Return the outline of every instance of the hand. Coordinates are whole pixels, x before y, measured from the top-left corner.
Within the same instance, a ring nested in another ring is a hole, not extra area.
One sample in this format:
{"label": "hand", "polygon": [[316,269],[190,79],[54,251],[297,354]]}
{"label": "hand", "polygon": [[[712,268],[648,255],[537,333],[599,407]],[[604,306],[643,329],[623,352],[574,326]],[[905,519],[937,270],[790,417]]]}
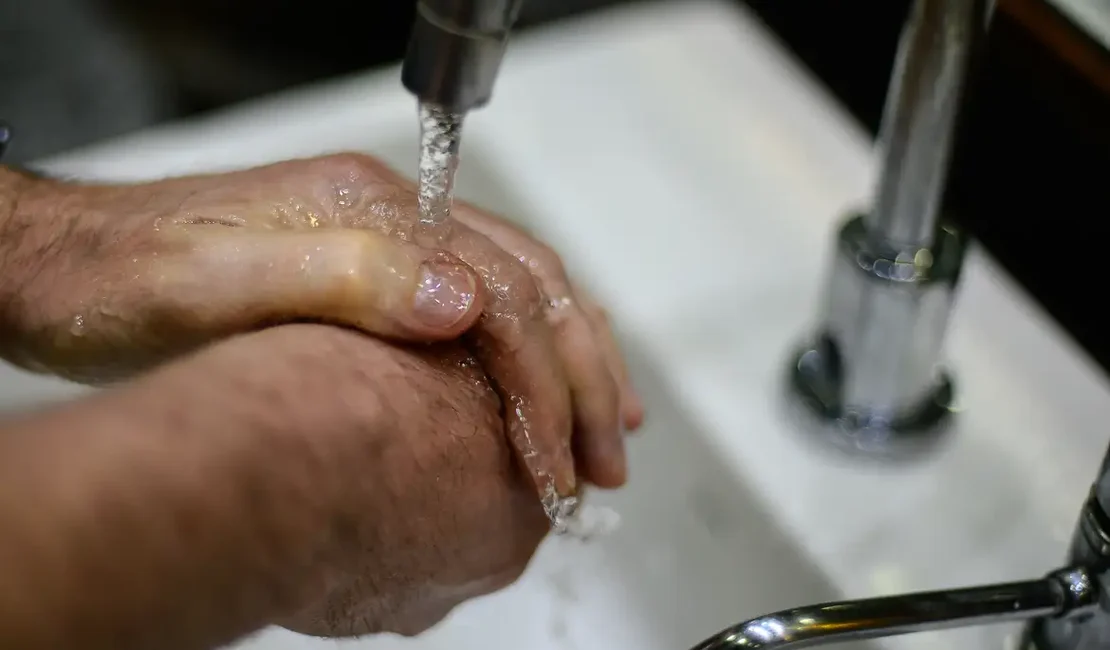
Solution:
{"label": "hand", "polygon": [[[231,375],[258,386],[302,376],[301,382],[284,384],[288,404],[305,404],[303,412],[281,419],[306,426],[293,432],[310,451],[307,456],[327,460],[319,465],[322,475],[309,483],[336,498],[330,520],[340,546],[323,592],[297,614],[279,623],[295,631],[320,636],[347,636],[381,632],[416,635],[436,623],[461,602],[506,587],[520,576],[549,526],[536,504],[534,489],[520,470],[504,437],[498,400],[472,356],[454,344],[425,350],[402,348],[333,328],[303,325],[277,328],[227,343],[207,354],[227,366],[225,374],[211,368],[207,374]],[[371,413],[374,431],[367,431],[366,414]]]}
{"label": "hand", "polygon": [[0,436],[0,569],[0,646],[26,648],[196,649],[217,647],[272,623],[317,635],[340,636],[378,632],[418,633],[442,618],[455,605],[513,582],[549,529],[531,483],[519,467],[504,435],[498,400],[475,361],[456,343],[423,350],[405,349],[347,329],[300,323],[229,338],[119,387],[50,411],[5,421]]}
{"label": "hand", "polygon": [[91,383],[127,377],[216,338],[270,324],[300,320],[336,322],[389,338],[425,341],[450,340],[480,321],[469,339],[506,405],[508,434],[542,494],[552,481],[561,496],[575,492],[577,479],[570,447],[572,431],[580,475],[601,486],[619,486],[626,478],[620,424],[632,429],[639,425],[643,410],[628,380],[602,311],[587,297],[572,288],[557,257],[550,249],[503,221],[464,205],[456,210],[457,221],[440,228],[420,227],[412,184],[368,157],[348,154],[272,165],[240,172],[120,186],[86,186],[26,178],[13,185],[18,209],[0,225],[4,247],[5,294],[0,297],[1,352],[14,363]]}

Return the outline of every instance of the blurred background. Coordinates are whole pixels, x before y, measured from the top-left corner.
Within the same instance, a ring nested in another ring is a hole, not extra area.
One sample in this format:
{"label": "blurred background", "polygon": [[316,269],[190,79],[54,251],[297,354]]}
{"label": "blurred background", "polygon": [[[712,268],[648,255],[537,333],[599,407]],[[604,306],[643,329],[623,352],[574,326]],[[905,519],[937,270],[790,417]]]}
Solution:
{"label": "blurred background", "polygon": [[[402,57],[415,4],[413,0],[381,2],[257,0],[0,0],[0,115],[18,129],[9,161],[21,163],[154,124],[208,111],[296,85],[395,63]],[[984,60],[956,148],[947,208],[952,218],[969,229],[1102,366],[1110,368],[1110,313],[1103,307],[1104,246],[1110,202],[1110,78],[1110,0],[1000,0]],[[877,129],[898,37],[910,0],[746,0],[747,4],[797,57],[870,132]],[[520,31],[632,0],[526,0]]]}

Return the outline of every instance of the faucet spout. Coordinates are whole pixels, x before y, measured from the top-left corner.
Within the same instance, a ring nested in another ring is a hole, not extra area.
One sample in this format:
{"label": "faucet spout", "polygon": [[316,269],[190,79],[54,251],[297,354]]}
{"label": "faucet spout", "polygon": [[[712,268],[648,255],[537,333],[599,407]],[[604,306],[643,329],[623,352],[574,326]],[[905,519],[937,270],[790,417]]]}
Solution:
{"label": "faucet spout", "polygon": [[415,22],[402,68],[402,81],[405,87],[422,102],[438,105],[451,112],[464,113],[485,105],[491,98],[510,32],[520,11],[522,0],[418,0]]}
{"label": "faucet spout", "polygon": [[882,153],[882,164],[872,209],[867,216],[869,232],[881,243],[898,247],[929,248],[935,243],[941,201],[948,169],[948,161],[962,101],[962,96],[977,49],[984,39],[989,8],[987,0],[921,0],[914,4],[900,43],[879,137]]}
{"label": "faucet spout", "polygon": [[1097,606],[1098,598],[1096,582],[1084,567],[1059,570],[1039,580],[812,605],[770,614],[739,623],[698,644],[692,650],[721,650],[802,648],[842,642],[864,640],[924,631],[1052,617],[1066,617],[1086,612]]}

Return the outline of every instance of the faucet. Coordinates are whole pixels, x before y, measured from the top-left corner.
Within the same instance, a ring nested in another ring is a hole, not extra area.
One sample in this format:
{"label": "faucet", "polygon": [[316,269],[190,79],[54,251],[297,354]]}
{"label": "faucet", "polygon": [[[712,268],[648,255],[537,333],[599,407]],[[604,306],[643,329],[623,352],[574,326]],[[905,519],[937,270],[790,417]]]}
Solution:
{"label": "faucet", "polygon": [[1064,568],[1056,570],[1039,580],[812,605],[761,616],[736,624],[694,646],[693,650],[736,650],[758,648],[801,648],[853,640],[864,640],[932,630],[1028,620],[1017,650],[1104,650],[1110,647],[1110,516],[1110,454],[1108,450],[1090,494],[1082,508]]}
{"label": "faucet", "polygon": [[761,616],[736,624],[694,646],[693,650],[733,650],[757,648],[801,648],[854,640],[865,640],[933,630],[1028,620],[1017,650],[1104,650],[1110,647],[1110,514],[1110,454],[1108,450],[1080,515],[1069,550],[1066,565],[1039,580],[812,605]]}
{"label": "faucet", "polygon": [[813,605],[770,614],[739,623],[698,644],[692,650],[723,650],[797,648],[886,637],[917,632],[989,623],[998,623],[1046,617],[1069,621],[1090,615],[1098,606],[1099,591],[1091,574],[1085,567],[1058,570],[1040,580]]}
{"label": "faucet", "polygon": [[489,102],[511,30],[519,14],[522,0],[418,0],[416,17],[402,68],[402,84],[422,102],[438,106],[452,113],[465,114]]}
{"label": "faucet", "polygon": [[921,450],[939,440],[952,411],[953,381],[939,363],[966,246],[966,236],[940,220],[950,152],[968,81],[985,37],[991,8],[989,0],[915,0],[902,33],[879,133],[882,166],[869,211],[848,216],[839,231],[817,332],[793,359],[789,367],[790,392],[814,418],[825,441],[870,454],[895,455]]}

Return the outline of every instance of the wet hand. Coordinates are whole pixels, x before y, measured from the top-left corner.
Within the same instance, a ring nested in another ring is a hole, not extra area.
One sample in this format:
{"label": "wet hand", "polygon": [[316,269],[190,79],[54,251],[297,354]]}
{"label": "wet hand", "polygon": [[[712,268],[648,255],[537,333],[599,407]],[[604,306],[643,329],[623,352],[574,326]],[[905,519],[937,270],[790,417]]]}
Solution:
{"label": "wet hand", "polygon": [[15,363],[90,383],[124,378],[212,340],[236,332],[294,320],[330,321],[389,338],[422,341],[449,340],[472,328],[469,339],[502,398],[509,436],[541,493],[552,483],[561,496],[575,493],[578,475],[601,486],[620,486],[626,476],[620,427],[635,428],[643,415],[600,307],[570,285],[557,254],[509,223],[465,205],[457,207],[454,220],[436,228],[419,224],[413,184],[370,158],[353,154],[282,163],[246,171],[122,186],[85,186],[29,179],[19,187],[18,211],[4,223],[6,289],[0,321],[6,335],[3,353]]}
{"label": "wet hand", "polygon": [[[375,368],[367,374],[372,384],[353,387],[345,396],[353,403],[372,391],[378,403],[389,405],[388,443],[371,458],[358,461],[359,442],[351,438],[350,455],[333,475],[348,477],[339,490],[349,525],[338,570],[329,576],[325,592],[292,617],[276,622],[296,631],[319,636],[351,636],[383,631],[414,635],[428,629],[464,601],[499,590],[517,581],[549,529],[549,522],[537,505],[534,487],[523,473],[505,436],[497,394],[492,390],[476,360],[462,347],[450,344],[425,350],[398,347],[339,331],[307,333],[313,344],[332,349],[316,356],[357,373],[357,368]],[[296,344],[297,333],[289,332],[287,348]]]}
{"label": "wet hand", "polygon": [[339,323],[387,338],[425,342],[455,339],[478,321],[483,304],[480,278],[461,261],[372,230],[337,228],[334,165],[325,161],[283,164],[233,174],[189,177],[136,185],[81,185],[24,177],[17,193],[18,210],[0,222],[0,264],[5,280],[0,291],[0,324],[4,357],[27,368],[94,384],[124,379],[213,340],[247,330],[301,319]]}
{"label": "wet hand", "polygon": [[371,158],[355,160],[360,165],[359,180],[347,194],[356,208],[351,212],[357,227],[373,227],[426,247],[443,249],[458,257],[482,276],[486,290],[483,317],[472,336],[480,359],[502,395],[510,437],[542,493],[552,477],[561,495],[574,493],[575,471],[588,481],[607,488],[622,485],[626,475],[622,428],[632,430],[641,424],[644,410],[630,381],[605,311],[585,291],[573,286],[559,256],[551,248],[511,222],[457,200],[450,221],[441,225],[420,224],[414,187],[408,180]]}
{"label": "wet hand", "polygon": [[497,398],[477,362],[461,345],[452,343],[423,348],[394,345],[344,329],[298,323],[228,339],[148,376],[130,388],[147,390],[151,401],[176,399],[181,408],[207,405],[227,430],[206,442],[205,456],[218,460],[208,467],[207,485],[232,486],[212,495],[241,531],[225,540],[233,548],[241,542],[250,559],[229,567],[211,566],[211,584],[227,585],[228,575],[250,576],[259,599],[281,596],[272,607],[252,606],[247,609],[269,612],[264,621],[316,636],[349,636],[383,632],[418,634],[440,620],[458,604],[507,586],[520,576],[550,526],[536,503],[534,486],[521,471],[505,436]]}

